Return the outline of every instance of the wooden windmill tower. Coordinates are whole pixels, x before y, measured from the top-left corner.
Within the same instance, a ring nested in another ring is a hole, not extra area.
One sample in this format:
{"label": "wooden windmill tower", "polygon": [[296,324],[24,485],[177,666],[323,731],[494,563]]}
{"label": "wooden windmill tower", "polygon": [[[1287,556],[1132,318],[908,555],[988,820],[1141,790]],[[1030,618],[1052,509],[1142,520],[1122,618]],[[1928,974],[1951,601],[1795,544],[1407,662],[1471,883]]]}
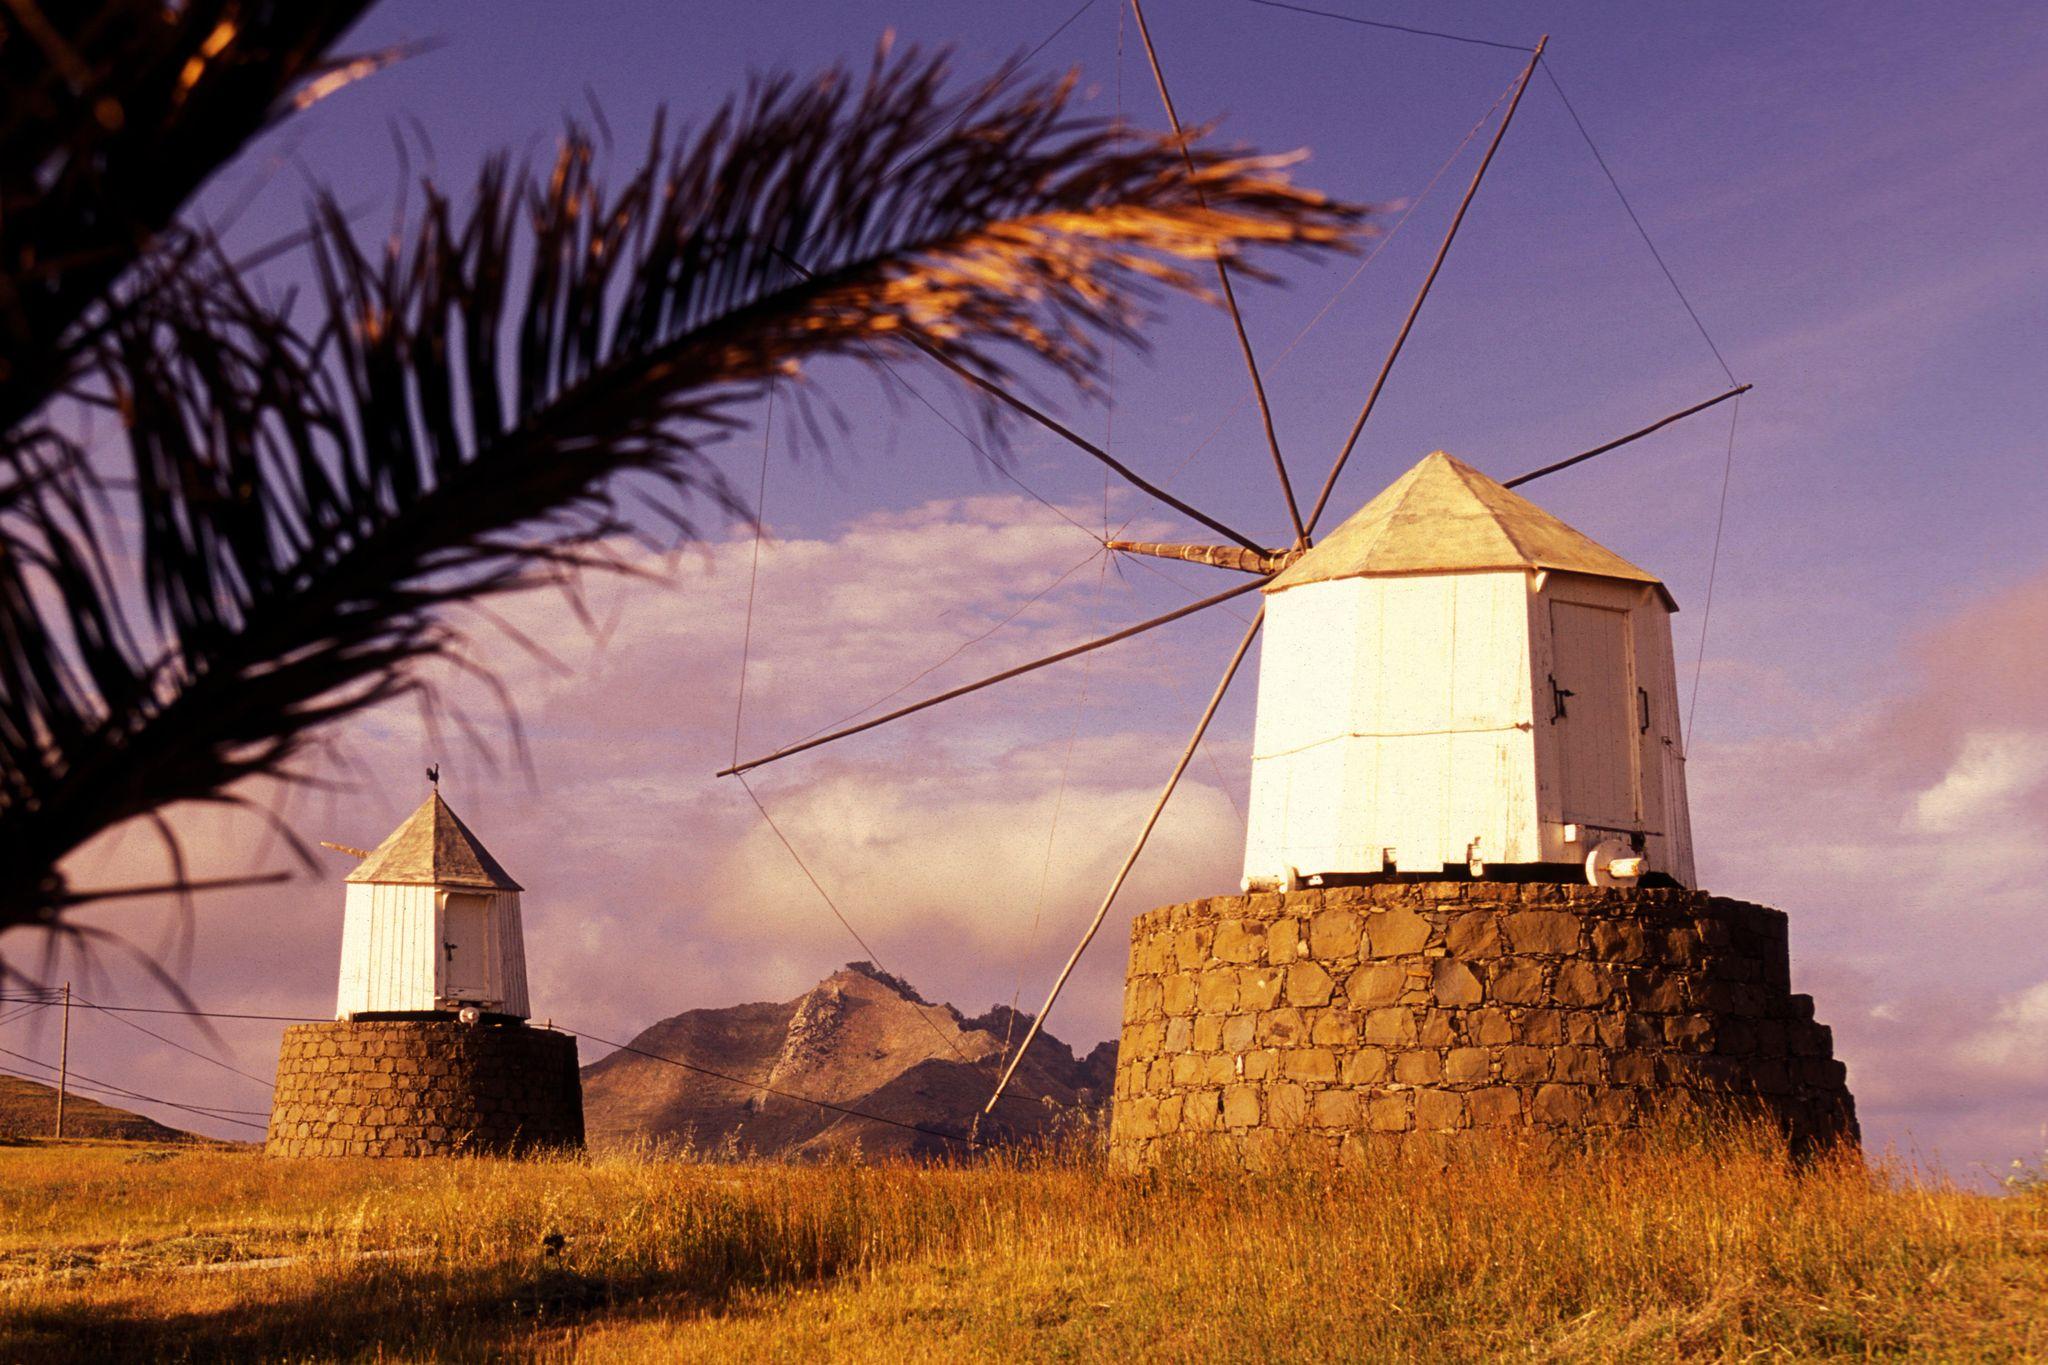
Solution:
{"label": "wooden windmill tower", "polygon": [[411,1157],[579,1148],[583,1142],[582,1102],[575,1035],[530,1024],[520,900],[521,887],[439,795],[437,767],[428,769],[435,790],[374,851],[327,844],[361,860],[346,879],[341,969],[335,1022],[293,1024],[284,1033],[265,1150],[273,1155]]}
{"label": "wooden windmill tower", "polygon": [[468,1009],[509,1019],[527,1019],[529,1008],[520,905],[521,888],[446,803],[436,787],[426,800],[348,875],[336,1018],[343,1020],[456,1013]]}
{"label": "wooden windmill tower", "polygon": [[[1242,638],[1121,866],[989,1102],[992,1108],[1114,902],[1263,625],[1271,627],[1263,653],[1244,879],[1249,887],[1414,874],[1589,879],[1597,883],[1694,882],[1669,616],[1676,606],[1660,581],[1509,490],[1623,446],[1747,391],[1738,385],[1630,433],[1501,483],[1442,453],[1430,455],[1320,542],[1314,533],[1540,62],[1547,38],[1535,44],[1416,296],[1307,515],[1297,503],[1258,367],[1223,261],[1216,262],[1220,292],[1251,378],[1293,543],[1273,548],[1171,494],[1025,400],[956,365],[953,372],[1081,450],[1136,488],[1229,544],[1164,544],[1104,540],[1106,550],[1200,563],[1249,575],[1249,581],[1103,637],[721,770],[731,776],[851,736],[1013,677],[1077,657],[1261,589],[1265,603]],[[1130,2],[1174,134],[1184,136],[1139,0]]]}
{"label": "wooden windmill tower", "polygon": [[1268,583],[1243,884],[1248,889],[1291,887],[1336,877],[1391,874],[1568,875],[1582,867],[1590,879],[1694,881],[1669,615],[1676,607],[1661,582],[1471,467],[1439,451],[1426,458]]}

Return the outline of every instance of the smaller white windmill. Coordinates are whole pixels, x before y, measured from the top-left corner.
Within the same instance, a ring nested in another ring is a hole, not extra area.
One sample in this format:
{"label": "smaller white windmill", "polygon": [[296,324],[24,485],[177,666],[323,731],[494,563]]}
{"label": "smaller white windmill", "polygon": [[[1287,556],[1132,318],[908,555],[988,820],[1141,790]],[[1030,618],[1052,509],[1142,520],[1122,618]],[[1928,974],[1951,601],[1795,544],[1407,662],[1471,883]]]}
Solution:
{"label": "smaller white windmill", "polygon": [[521,1020],[529,1016],[519,886],[442,799],[437,788],[392,834],[370,852],[329,844],[363,859],[347,877],[337,1014],[339,1020],[474,1011]]}

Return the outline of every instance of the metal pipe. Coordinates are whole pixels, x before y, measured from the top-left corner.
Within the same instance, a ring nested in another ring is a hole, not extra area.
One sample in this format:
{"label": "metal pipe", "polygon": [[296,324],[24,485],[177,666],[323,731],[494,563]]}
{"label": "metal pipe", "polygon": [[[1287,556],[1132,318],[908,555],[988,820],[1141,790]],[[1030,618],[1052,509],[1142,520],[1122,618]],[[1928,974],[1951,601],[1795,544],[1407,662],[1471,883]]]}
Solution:
{"label": "metal pipe", "polygon": [[982,1113],[992,1112],[1031,1042],[1035,1039],[1082,954],[1091,943],[1153,831],[1179,781],[1190,762],[1263,622],[1263,606],[1243,637],[1128,855],[1124,860],[1088,928],[1062,968],[1045,1001],[1011,1059]]}

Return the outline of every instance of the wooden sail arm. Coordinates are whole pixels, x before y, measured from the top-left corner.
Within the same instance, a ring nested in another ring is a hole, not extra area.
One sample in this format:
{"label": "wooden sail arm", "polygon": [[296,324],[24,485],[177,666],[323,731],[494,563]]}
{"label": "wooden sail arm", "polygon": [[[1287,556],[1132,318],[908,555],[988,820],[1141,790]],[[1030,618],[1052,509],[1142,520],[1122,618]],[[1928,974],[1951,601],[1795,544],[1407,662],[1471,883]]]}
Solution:
{"label": "wooden sail arm", "polygon": [[982,689],[1116,643],[1186,617],[1259,588],[1266,578],[1262,576],[1112,633],[943,692],[876,717],[786,746],[766,755],[720,769],[716,775],[722,777],[735,775],[867,730]]}
{"label": "wooden sail arm", "polygon": [[1714,397],[1674,413],[1644,427],[1574,456],[1542,467],[1505,481],[1502,486],[1510,489],[1589,460],[1654,433],[1674,423],[1742,395],[1754,386],[1749,383],[1742,383]]}
{"label": "wooden sail arm", "polygon": [[367,859],[370,855],[369,851],[362,850],[349,845],[323,840],[319,843],[323,847],[352,856],[360,860]]}
{"label": "wooden sail arm", "polygon": [[1260,575],[1274,575],[1289,566],[1305,552],[1301,549],[1282,551],[1259,551],[1227,546],[1109,540],[1106,545],[1109,550],[1196,563]]}

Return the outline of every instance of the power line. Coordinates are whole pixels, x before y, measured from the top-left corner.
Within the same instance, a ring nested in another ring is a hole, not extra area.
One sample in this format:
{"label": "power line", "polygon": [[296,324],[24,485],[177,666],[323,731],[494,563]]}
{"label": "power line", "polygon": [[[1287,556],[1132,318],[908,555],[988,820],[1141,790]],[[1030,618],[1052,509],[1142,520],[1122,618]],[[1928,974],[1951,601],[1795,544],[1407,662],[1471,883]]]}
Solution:
{"label": "power line", "polygon": [[116,1022],[237,1076],[250,1080],[268,1090],[274,1090],[274,1082],[240,1069],[224,1061],[177,1042],[155,1031],[111,1011],[89,1000],[77,997],[77,1002],[91,1008],[105,1012]]}
{"label": "power line", "polygon": [[[302,1016],[275,1014],[226,1012],[158,1007],[143,1007],[97,1004],[93,1008],[109,1012],[154,1014],[213,1019],[225,1019],[296,1023],[310,1023],[333,1022],[324,1016]],[[14,1003],[18,997],[0,996],[0,1003]]]}
{"label": "power line", "polygon": [[[631,1054],[648,1058],[741,1086],[834,1112],[920,1133],[969,1146],[974,1145],[970,1139],[939,1130],[748,1080],[734,1075],[577,1030],[555,1025],[558,1031]],[[185,1104],[149,1095],[74,1072],[73,1080],[86,1083],[85,1088],[137,1101],[163,1105],[208,1117],[217,1117],[227,1122],[244,1122],[227,1116],[238,1115],[265,1116],[265,1111]],[[329,1019],[304,1016],[112,1005],[79,1001],[97,1010],[175,1015],[183,1017],[311,1023],[333,1022]],[[0,1053],[52,1072],[57,1070],[51,1063],[0,1047]],[[868,947],[849,923],[847,927],[863,948]],[[0,1003],[14,1003],[20,997],[0,996]],[[1015,1097],[1019,1102],[1030,1103],[1032,1097],[1020,1095]],[[928,1026],[937,1028],[919,1009],[919,1018],[924,1018]],[[38,1000],[31,1002],[35,1008],[50,1003]],[[963,1062],[971,1066],[972,1062],[961,1053]],[[264,1127],[264,1124],[246,1123],[249,1127]],[[34,1077],[23,1075],[22,1079],[39,1080]],[[172,1041],[151,1033],[162,1041]],[[960,1052],[955,1042],[953,1051]],[[22,1075],[10,1071],[5,1074]],[[200,1055],[205,1060],[215,1060]]]}
{"label": "power line", "polygon": [[[150,1095],[73,1071],[70,1075],[70,1084],[135,1101],[155,1104],[245,1126],[263,1128],[266,1124],[228,1117],[233,1114],[267,1117],[266,1111],[247,1110],[185,1104]],[[0,1048],[0,1053],[53,1073],[60,1069],[54,1064],[10,1049]],[[22,1078],[46,1084],[42,1079],[10,1072]]]}
{"label": "power line", "polygon": [[1363,26],[1415,35],[1437,38],[1467,44],[1526,53],[1532,50],[1528,45],[1503,42],[1369,19],[1353,15],[1308,7],[1276,0],[1249,0],[1254,4],[1339,20]]}

